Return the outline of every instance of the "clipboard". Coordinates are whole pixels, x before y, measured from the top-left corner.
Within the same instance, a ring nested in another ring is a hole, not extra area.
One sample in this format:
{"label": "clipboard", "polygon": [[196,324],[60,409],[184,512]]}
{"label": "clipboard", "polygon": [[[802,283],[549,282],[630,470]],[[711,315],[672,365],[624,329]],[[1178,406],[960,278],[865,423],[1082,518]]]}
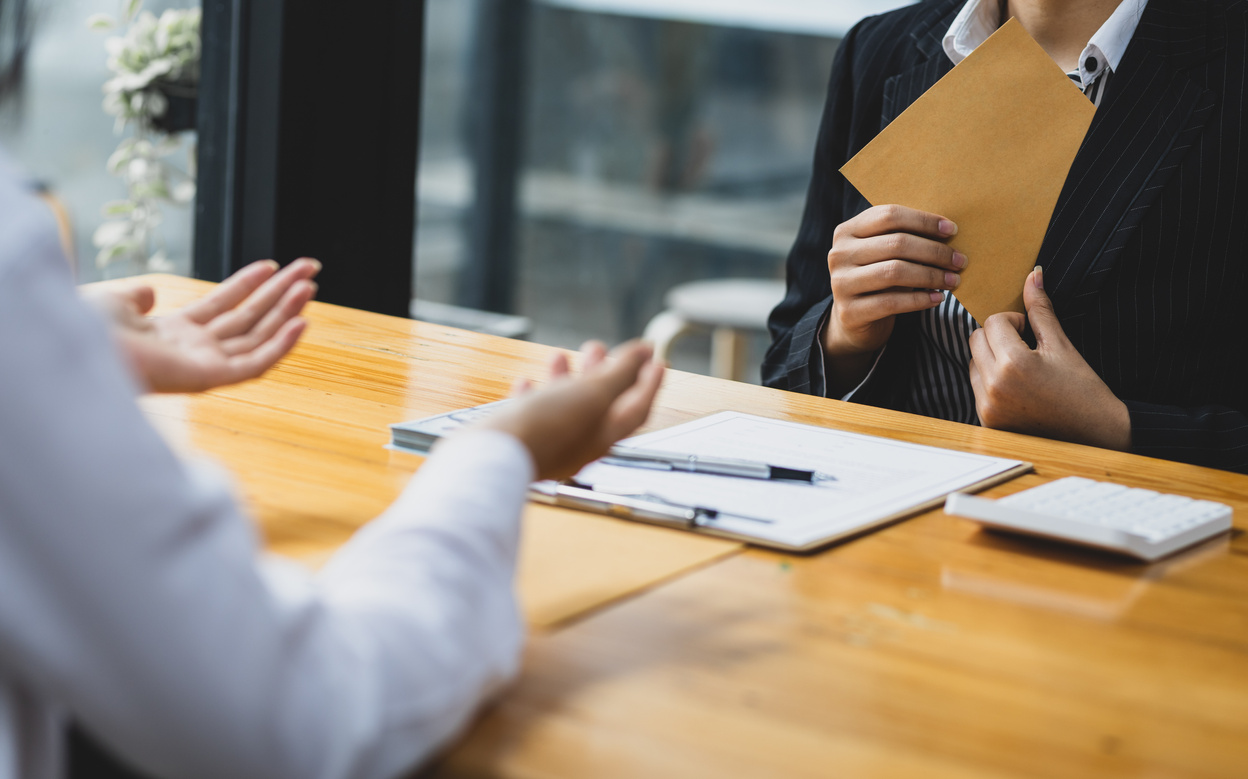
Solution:
{"label": "clipboard", "polygon": [[[791,552],[809,552],[940,506],[951,492],[977,492],[1033,470],[1032,463],[940,448],[729,411],[724,411],[626,440],[620,445],[698,455],[763,459],[772,465],[831,473],[837,480],[818,485],[628,467],[594,462],[567,482],[537,482],[530,488],[529,499]],[[452,429],[448,419],[472,420],[491,412],[498,404],[489,405],[392,426],[392,448],[419,451],[402,441],[430,440],[431,430],[441,435]]]}

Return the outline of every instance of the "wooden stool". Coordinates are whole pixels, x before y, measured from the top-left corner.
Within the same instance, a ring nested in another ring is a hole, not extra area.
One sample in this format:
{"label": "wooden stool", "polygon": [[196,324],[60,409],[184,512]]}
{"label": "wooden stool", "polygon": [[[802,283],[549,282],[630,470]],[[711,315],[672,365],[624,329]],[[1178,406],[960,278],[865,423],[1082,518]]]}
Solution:
{"label": "wooden stool", "polygon": [[670,289],[665,298],[666,309],[650,320],[645,329],[643,339],[653,343],[656,355],[663,360],[668,360],[672,345],[677,338],[695,330],[710,329],[712,333],[711,358],[711,376],[736,380],[742,380],[748,342],[745,336],[750,332],[765,331],[769,314],[785,295],[784,281],[760,279],[720,279],[682,284]]}

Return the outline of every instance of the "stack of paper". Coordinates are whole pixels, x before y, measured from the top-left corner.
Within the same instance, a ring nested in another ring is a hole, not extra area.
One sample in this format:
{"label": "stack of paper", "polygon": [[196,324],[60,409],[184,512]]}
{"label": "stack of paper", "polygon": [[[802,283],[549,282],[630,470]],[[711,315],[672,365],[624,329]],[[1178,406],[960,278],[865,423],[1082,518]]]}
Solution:
{"label": "stack of paper", "polygon": [[426,454],[440,438],[455,430],[484,418],[494,411],[497,407],[509,402],[507,399],[412,421],[391,425],[391,447],[410,451],[420,454]]}

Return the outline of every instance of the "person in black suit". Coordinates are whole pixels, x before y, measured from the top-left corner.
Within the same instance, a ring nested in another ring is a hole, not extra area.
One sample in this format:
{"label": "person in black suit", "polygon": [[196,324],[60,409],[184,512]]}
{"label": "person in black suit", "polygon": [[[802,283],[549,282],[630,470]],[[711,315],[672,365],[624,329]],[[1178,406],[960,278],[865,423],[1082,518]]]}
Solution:
{"label": "person in black suit", "polygon": [[[1248,4],[1239,0],[1009,0],[927,0],[859,23],[843,40],[834,64],[802,226],[787,262],[787,295],[770,316],[772,343],[762,368],[765,385],[1248,473],[1248,349],[1238,333],[1248,252],[1248,128],[1243,124],[1248,66]],[[1013,15],[1099,107],[1060,194],[1024,297],[1028,315],[998,314],[977,327],[947,291],[956,288],[960,269],[983,258],[963,257],[945,244],[957,228],[948,218],[891,205],[872,207],[837,170],[946,72],[966,49]]]}

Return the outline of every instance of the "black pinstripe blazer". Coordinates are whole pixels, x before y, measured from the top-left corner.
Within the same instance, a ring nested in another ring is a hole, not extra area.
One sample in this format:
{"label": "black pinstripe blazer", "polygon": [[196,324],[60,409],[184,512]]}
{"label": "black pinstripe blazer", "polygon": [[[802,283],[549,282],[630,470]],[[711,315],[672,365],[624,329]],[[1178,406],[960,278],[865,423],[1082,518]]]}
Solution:
{"label": "black pinstripe blazer", "polygon": [[[1134,452],[1248,473],[1248,344],[1238,335],[1248,313],[1248,119],[1245,115],[1245,80],[1248,73],[1248,3],[1243,0],[1150,0],[1065,181],[1037,261],[1045,267],[1046,286],[1065,331],[1087,361],[1130,410]],[[951,68],[941,40],[965,0],[927,0],[917,5],[862,21],[843,40],[834,63],[802,225],[787,262],[788,294],[769,319],[773,341],[762,368],[765,385],[810,393],[823,392],[816,331],[831,302],[827,255],[836,226],[870,206],[837,169]],[[918,316],[900,316],[880,364],[854,400],[897,409],[908,392]]]}

